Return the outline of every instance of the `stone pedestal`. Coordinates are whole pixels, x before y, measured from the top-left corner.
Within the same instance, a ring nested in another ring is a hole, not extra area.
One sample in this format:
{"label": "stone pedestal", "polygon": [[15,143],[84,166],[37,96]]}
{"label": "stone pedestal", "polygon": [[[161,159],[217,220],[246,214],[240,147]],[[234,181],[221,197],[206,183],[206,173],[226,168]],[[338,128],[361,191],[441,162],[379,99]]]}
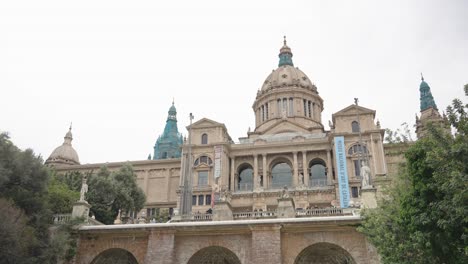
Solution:
{"label": "stone pedestal", "polygon": [[72,213],[72,219],[80,218],[81,217],[85,219],[86,222],[89,216],[89,209],[92,206],[85,201],[79,201],[75,203],[74,202]]}
{"label": "stone pedestal", "polygon": [[376,194],[377,189],[370,187],[372,188],[367,188],[361,189],[361,204],[363,208],[375,208],[377,207],[377,203]]}
{"label": "stone pedestal", "polygon": [[277,217],[280,218],[294,218],[296,214],[295,210],[295,206],[293,198],[281,198],[279,199],[278,200]]}
{"label": "stone pedestal", "polygon": [[232,208],[229,202],[225,201],[218,201],[220,202],[216,202],[214,207],[213,210],[213,221],[233,220],[233,217]]}

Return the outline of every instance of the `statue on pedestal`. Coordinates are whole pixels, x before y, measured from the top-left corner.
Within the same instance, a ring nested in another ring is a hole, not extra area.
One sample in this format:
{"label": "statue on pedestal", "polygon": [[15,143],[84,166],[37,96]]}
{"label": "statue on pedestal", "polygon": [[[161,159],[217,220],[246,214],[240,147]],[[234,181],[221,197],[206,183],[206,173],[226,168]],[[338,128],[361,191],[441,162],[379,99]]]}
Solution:
{"label": "statue on pedestal", "polygon": [[367,161],[362,161],[361,172],[360,170],[360,175],[362,179],[362,188],[364,189],[368,188],[372,188],[372,187],[370,183],[370,177],[371,171],[367,164]]}
{"label": "statue on pedestal", "polygon": [[82,184],[80,192],[80,197],[79,201],[81,202],[85,202],[85,195],[88,191],[87,178],[87,176],[84,176],[82,180]]}
{"label": "statue on pedestal", "polygon": [[281,198],[287,198],[291,197],[289,195],[288,187],[286,186],[285,185],[282,191]]}

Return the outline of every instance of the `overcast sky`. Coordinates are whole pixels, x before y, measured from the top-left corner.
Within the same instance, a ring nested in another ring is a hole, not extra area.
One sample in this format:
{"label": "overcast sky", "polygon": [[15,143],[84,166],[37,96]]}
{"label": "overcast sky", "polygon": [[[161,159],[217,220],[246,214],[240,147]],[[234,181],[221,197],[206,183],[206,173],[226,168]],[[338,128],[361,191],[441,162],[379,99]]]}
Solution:
{"label": "overcast sky", "polygon": [[256,93],[270,72],[277,67],[279,50],[285,34],[294,55],[293,62],[315,83],[324,102],[323,121],[327,130],[331,115],[353,103],[353,98],[358,97],[362,106],[375,109],[383,128],[397,129],[404,121],[412,125],[419,110],[420,71],[430,86],[438,106],[442,111],[456,96],[465,101],[463,87],[468,81],[468,1],[241,1],[81,1],[17,0],[0,2],[0,131],[8,131],[14,143],[23,148],[30,148],[45,158],[62,142],[69,125],[73,121],[74,146],[82,163],[145,159],[152,152],[155,141],[164,128],[168,110],[174,97],[178,112],[179,130],[185,134],[191,111],[197,120],[206,117],[225,124],[233,140],[245,136],[249,127],[254,128],[254,114],[252,108]]}

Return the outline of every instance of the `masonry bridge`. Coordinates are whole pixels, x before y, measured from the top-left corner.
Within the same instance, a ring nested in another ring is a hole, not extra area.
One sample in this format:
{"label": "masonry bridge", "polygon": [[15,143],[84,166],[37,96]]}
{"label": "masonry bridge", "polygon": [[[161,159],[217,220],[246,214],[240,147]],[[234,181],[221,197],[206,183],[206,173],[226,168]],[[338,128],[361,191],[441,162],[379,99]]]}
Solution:
{"label": "masonry bridge", "polygon": [[336,216],[320,217],[225,221],[199,222],[188,222],[157,224],[144,224],[97,226],[84,226],[79,229],[79,237],[78,252],[74,262],[78,264],[144,264],[210,264],[214,263],[227,264],[239,264],[276,263],[292,264],[315,263],[366,264],[379,263],[378,256],[375,250],[361,233],[355,230],[360,221],[360,216]]}

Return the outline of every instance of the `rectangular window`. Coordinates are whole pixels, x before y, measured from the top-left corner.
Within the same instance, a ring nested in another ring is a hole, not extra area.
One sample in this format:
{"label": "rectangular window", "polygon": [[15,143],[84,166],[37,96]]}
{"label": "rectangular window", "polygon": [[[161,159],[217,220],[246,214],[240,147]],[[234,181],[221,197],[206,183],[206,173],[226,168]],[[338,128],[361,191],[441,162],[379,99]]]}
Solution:
{"label": "rectangular window", "polygon": [[211,195],[206,195],[205,204],[207,205],[211,205]]}
{"label": "rectangular window", "polygon": [[293,116],[293,98],[289,98],[289,116]]}
{"label": "rectangular window", "polygon": [[199,195],[198,198],[198,203],[199,207],[200,205],[204,205],[204,196],[203,195]]}
{"label": "rectangular window", "polygon": [[265,106],[266,111],[266,115],[265,119],[267,120],[269,117],[269,110],[268,103],[266,103]]}
{"label": "rectangular window", "polygon": [[356,177],[360,177],[360,170],[361,168],[360,164],[360,160],[355,160],[353,161],[354,163],[355,175]]}
{"label": "rectangular window", "polygon": [[198,186],[204,186],[208,185],[208,171],[199,171],[198,174]]}
{"label": "rectangular window", "polygon": [[147,208],[147,215],[148,217],[153,216],[156,214],[156,208]]}
{"label": "rectangular window", "polygon": [[265,110],[263,104],[261,107],[261,120],[264,121],[265,119]]}
{"label": "rectangular window", "polygon": [[308,117],[309,117],[313,116],[311,114],[311,101],[308,101]]}
{"label": "rectangular window", "polygon": [[303,99],[304,116],[307,116],[307,100]]}
{"label": "rectangular window", "polygon": [[277,102],[277,117],[281,117],[282,116],[281,105],[281,99],[278,99]]}
{"label": "rectangular window", "polygon": [[197,205],[197,197],[198,196],[194,195],[192,197],[192,204],[193,206]]}
{"label": "rectangular window", "polygon": [[287,114],[288,107],[287,106],[287,99],[285,98],[283,98],[282,112],[282,116]]}
{"label": "rectangular window", "polygon": [[351,187],[352,198],[358,198],[358,187]]}

